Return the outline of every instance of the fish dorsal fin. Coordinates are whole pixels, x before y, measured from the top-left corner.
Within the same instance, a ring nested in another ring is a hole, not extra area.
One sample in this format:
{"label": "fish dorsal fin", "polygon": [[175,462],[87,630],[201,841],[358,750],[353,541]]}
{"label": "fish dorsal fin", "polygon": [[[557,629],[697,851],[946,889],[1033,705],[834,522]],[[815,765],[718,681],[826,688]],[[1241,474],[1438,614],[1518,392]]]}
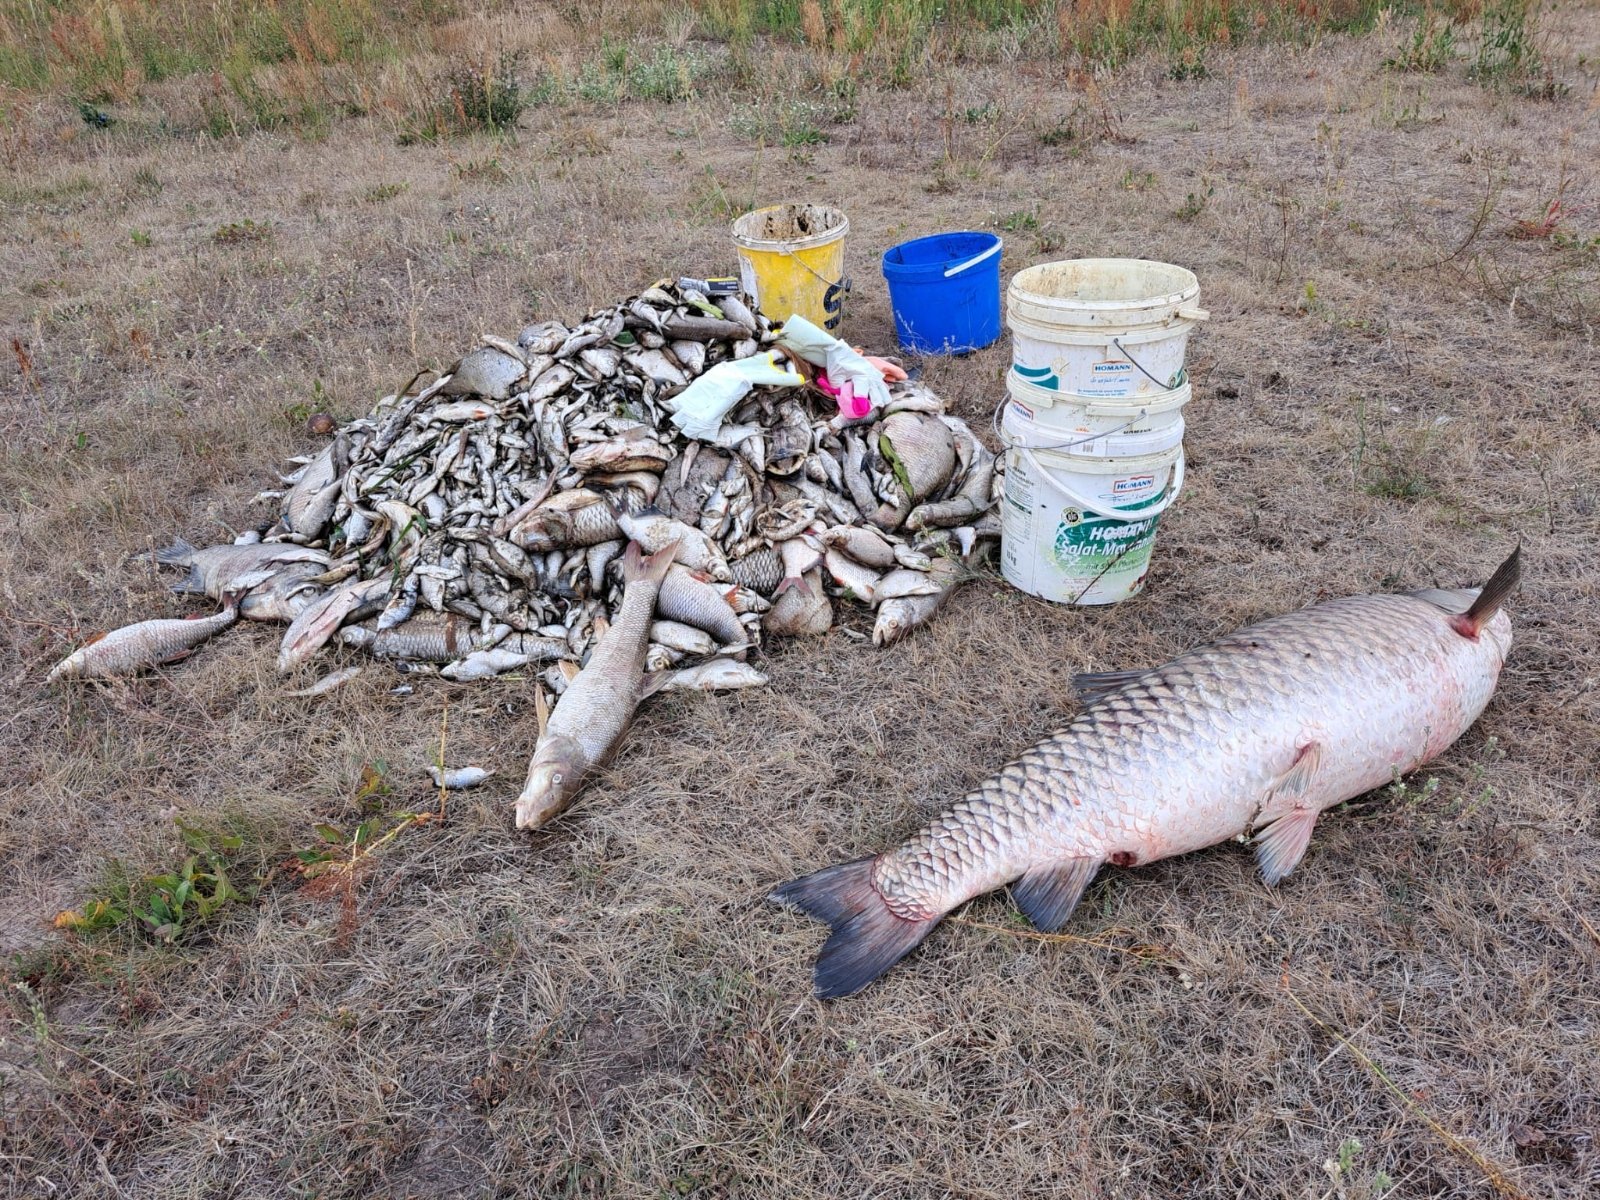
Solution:
{"label": "fish dorsal fin", "polygon": [[1054,932],[1064,925],[1102,864],[1102,860],[1094,858],[1072,858],[1032,869],[1011,886],[1011,895],[1018,907],[1040,931]]}
{"label": "fish dorsal fin", "polygon": [[1498,567],[1466,611],[1451,621],[1452,627],[1464,637],[1475,639],[1498,611],[1521,580],[1520,543],[1509,557]]}
{"label": "fish dorsal fin", "polygon": [[1260,832],[1254,840],[1256,858],[1264,881],[1270,886],[1275,886],[1294,868],[1305,854],[1319,811],[1307,809],[1294,809]]}
{"label": "fish dorsal fin", "polygon": [[1071,681],[1074,690],[1081,703],[1087,706],[1097,703],[1123,688],[1152,674],[1149,670],[1139,669],[1096,673],[1082,673],[1073,675]]}

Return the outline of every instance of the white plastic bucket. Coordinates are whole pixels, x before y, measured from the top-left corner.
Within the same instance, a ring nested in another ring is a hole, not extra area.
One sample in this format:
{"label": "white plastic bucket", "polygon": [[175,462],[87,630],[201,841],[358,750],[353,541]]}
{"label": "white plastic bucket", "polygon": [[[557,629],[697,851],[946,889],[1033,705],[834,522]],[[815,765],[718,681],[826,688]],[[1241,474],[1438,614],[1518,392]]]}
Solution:
{"label": "white plastic bucket", "polygon": [[1140,259],[1080,259],[1038,264],[1014,275],[1007,291],[1006,319],[1012,335],[1014,369],[1021,378],[1039,387],[1095,397],[1127,397],[1157,394],[1182,386],[1188,337],[1193,327],[1210,315],[1198,307],[1199,284],[1195,274],[1179,266]]}
{"label": "white plastic bucket", "polygon": [[1072,449],[1076,454],[1111,455],[1138,455],[1161,452],[1181,444],[1184,428],[1183,408],[1192,398],[1188,383],[1170,392],[1146,397],[1100,398],[1045,389],[1008,371],[1006,411],[1010,417],[1006,439],[1037,449]]}
{"label": "white plastic bucket", "polygon": [[1150,453],[1125,453],[1140,442],[1118,443],[1115,454],[1084,454],[1079,447],[1059,451],[1034,444],[1043,434],[1040,426],[1023,421],[1008,405],[1002,428],[1008,447],[1002,515],[1002,577],[1023,591],[1051,601],[1080,605],[1112,604],[1138,594],[1147,575],[1159,519],[1181,493],[1185,466],[1180,429],[1174,445]]}

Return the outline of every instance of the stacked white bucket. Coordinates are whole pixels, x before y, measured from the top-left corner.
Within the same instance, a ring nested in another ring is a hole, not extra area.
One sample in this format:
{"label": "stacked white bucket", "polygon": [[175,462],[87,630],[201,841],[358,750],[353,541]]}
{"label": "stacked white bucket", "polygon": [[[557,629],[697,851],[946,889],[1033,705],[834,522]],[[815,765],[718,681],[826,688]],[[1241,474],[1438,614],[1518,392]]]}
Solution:
{"label": "stacked white bucket", "polygon": [[1138,593],[1147,573],[1160,516],[1176,500],[1184,481],[1183,409],[1191,397],[1184,363],[1189,333],[1207,314],[1198,307],[1199,287],[1195,274],[1171,264],[1129,259],[1084,259],[1035,265],[1014,275],[1008,290],[1006,316],[1014,347],[1001,432],[1007,448],[1001,572],[1015,587],[1049,600],[1081,605],[1110,604]]}

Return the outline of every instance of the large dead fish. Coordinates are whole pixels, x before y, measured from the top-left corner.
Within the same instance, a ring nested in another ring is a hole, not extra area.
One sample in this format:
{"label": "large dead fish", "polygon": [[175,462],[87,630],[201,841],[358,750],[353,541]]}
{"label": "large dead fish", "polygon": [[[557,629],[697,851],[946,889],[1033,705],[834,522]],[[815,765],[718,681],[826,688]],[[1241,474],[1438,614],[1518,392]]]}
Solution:
{"label": "large dead fish", "polygon": [[555,711],[541,731],[523,791],[516,800],[516,828],[535,829],[564,811],[585,783],[589,772],[605,763],[623,739],[638,704],[652,689],[644,675],[644,662],[657,595],[678,547],[671,544],[648,558],[642,558],[638,543],[630,543],[623,558],[624,596],[611,625],[593,651],[585,668],[569,683]]}
{"label": "large dead fish", "polygon": [[123,675],[172,662],[188,655],[200,643],[234,623],[238,614],[238,598],[231,594],[224,601],[224,609],[211,617],[193,619],[154,619],[116,629],[94,640],[70,654],[49,672],[47,683],[64,678],[103,678]]}
{"label": "large dead fish", "polygon": [[1135,866],[1251,835],[1264,880],[1275,885],[1300,861],[1320,811],[1391,781],[1440,755],[1486,708],[1511,644],[1511,621],[1499,610],[1520,577],[1519,552],[1513,552],[1482,589],[1348,597],[1260,622],[1153,670],[1078,677],[1090,705],[1068,725],[1024,753],[897,849],[797,879],[775,890],[770,898],[827,921],[833,929],[815,964],[815,992],[824,999],[849,995],[871,983],[922,941],[947,912],[971,898],[1011,882],[1016,905],[1042,930],[1058,930],[1102,865]]}

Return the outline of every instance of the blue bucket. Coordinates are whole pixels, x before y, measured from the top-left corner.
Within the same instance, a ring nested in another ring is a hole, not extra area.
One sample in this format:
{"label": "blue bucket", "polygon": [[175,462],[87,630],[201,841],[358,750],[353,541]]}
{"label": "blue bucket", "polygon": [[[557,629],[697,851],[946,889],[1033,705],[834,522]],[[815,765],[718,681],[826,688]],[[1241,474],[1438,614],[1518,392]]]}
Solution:
{"label": "blue bucket", "polygon": [[888,286],[898,339],[904,350],[926,354],[964,354],[994,343],[1001,334],[1000,270],[1001,238],[990,233],[968,231],[936,234],[903,243],[886,250],[881,265]]}

